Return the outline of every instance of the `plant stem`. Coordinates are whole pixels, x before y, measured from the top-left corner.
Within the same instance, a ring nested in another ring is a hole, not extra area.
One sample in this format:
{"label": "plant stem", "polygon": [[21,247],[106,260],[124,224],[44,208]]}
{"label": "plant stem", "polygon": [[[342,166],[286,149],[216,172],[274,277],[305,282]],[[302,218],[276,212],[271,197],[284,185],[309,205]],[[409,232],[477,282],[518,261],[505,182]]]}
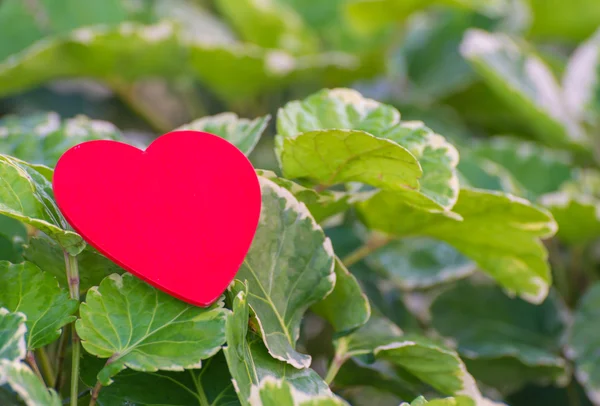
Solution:
{"label": "plant stem", "polygon": [[33,371],[39,378],[42,382],[45,382],[39,369],[34,355],[31,351],[27,351],[26,356],[26,360],[28,364],[29,364]]}
{"label": "plant stem", "polygon": [[102,387],[102,385],[99,380],[97,382],[94,387],[91,394],[91,399],[89,405],[90,406],[95,406],[99,395],[99,393]]}
{"label": "plant stem", "polygon": [[336,354],[333,359],[330,365],[326,375],[325,378],[325,382],[330,386],[340,369],[343,364],[345,363],[346,359],[342,357],[340,357]]}
{"label": "plant stem", "polygon": [[[72,334],[72,360],[70,402],[70,406],[77,406],[78,400],[79,367],[80,361],[80,340],[75,329],[74,324],[71,328]],[[70,294],[71,298],[79,301],[80,297],[79,284],[79,275],[77,258],[65,252],[64,254],[65,258],[66,271]]]}
{"label": "plant stem", "polygon": [[40,362],[42,374],[44,377],[48,387],[54,387],[55,383],[55,374],[52,365],[44,348],[39,348],[41,349],[36,350],[36,355]]}
{"label": "plant stem", "polygon": [[63,331],[59,343],[57,351],[57,355],[55,363],[56,371],[57,371],[54,388],[60,393],[63,383],[64,378],[63,371],[63,367],[65,356],[66,347],[68,342],[69,332],[70,325],[68,325],[63,328]]}
{"label": "plant stem", "polygon": [[381,236],[372,234],[368,239],[365,244],[358,248],[342,259],[342,261],[347,268],[365,258],[367,256],[386,245],[394,239],[391,237],[385,236]]}

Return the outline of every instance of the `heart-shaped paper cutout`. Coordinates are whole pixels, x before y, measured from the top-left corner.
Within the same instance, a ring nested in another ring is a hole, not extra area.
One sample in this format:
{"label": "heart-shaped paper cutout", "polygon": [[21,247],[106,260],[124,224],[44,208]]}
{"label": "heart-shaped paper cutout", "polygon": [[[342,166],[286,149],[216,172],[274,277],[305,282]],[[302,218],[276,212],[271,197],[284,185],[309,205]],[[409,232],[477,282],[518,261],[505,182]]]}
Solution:
{"label": "heart-shaped paper cutout", "polygon": [[144,151],[124,143],[106,140],[85,142],[68,150],[59,160],[54,173],[53,186],[57,204],[69,223],[89,244],[128,271],[158,288],[182,300],[195,305],[208,306],[221,295],[233,279],[249,248],[256,230],[260,213],[261,199],[260,187],[256,173],[248,159],[234,146],[227,141],[212,134],[194,131],[174,131],[158,138]]}

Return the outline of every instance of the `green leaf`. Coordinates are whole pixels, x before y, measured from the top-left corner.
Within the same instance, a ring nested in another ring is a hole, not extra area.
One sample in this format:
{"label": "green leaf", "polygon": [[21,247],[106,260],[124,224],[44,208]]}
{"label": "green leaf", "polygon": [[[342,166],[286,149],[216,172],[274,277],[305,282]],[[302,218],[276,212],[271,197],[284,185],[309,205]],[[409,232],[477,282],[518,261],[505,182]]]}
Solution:
{"label": "green leaf", "polygon": [[291,83],[317,85],[324,82],[342,84],[351,80],[357,75],[358,61],[355,56],[339,52],[306,55],[296,57],[284,51],[261,48],[253,44],[234,43],[210,32],[190,35],[180,31],[174,23],[165,21],[147,26],[127,21],[115,27],[101,26],[80,28],[66,35],[44,39],[10,58],[0,62],[0,96],[17,93],[61,77],[86,77],[102,80],[120,90],[123,84],[154,76],[171,78],[182,75],[182,69],[195,77],[219,96],[229,101],[245,100],[270,90],[279,90]]}
{"label": "green leaf", "polygon": [[575,375],[594,404],[600,403],[600,354],[597,350],[597,343],[600,338],[600,333],[598,329],[600,318],[600,283],[595,283],[585,294],[581,299],[577,307],[573,324],[568,339],[568,355],[576,363]]}
{"label": "green leaf", "polygon": [[0,307],[4,307],[13,312],[22,312],[27,318],[27,346],[28,350],[39,348],[52,342],[59,337],[63,326],[75,320],[74,314],[78,304],[76,300],[71,300],[66,290],[60,288],[55,278],[51,275],[42,271],[34,264],[27,262],[13,265],[3,260],[0,264]]}
{"label": "green leaf", "polygon": [[51,389],[47,389],[43,382],[24,364],[0,359],[0,386],[6,384],[15,392],[16,392],[27,406],[61,406],[62,402],[56,393]]}
{"label": "green leaf", "polygon": [[549,145],[565,147],[571,146],[584,147],[590,142],[583,129],[568,113],[560,88],[552,73],[540,58],[525,50],[507,35],[499,33],[492,34],[481,30],[469,30],[461,45],[461,52],[492,90],[504,100],[506,106],[514,116],[519,118],[539,140]]}
{"label": "green leaf", "polygon": [[26,228],[24,224],[12,218],[0,215],[0,260],[7,260],[14,263],[21,262],[23,258],[22,254],[24,242],[28,239]]}
{"label": "green leaf", "polygon": [[355,329],[365,324],[369,319],[371,312],[369,301],[363,292],[357,280],[346,268],[339,258],[335,257],[335,267],[336,283],[333,291],[323,300],[312,306],[311,310],[327,320],[334,328],[337,333],[343,334]]}
{"label": "green leaf", "polygon": [[229,141],[239,149],[248,157],[258,142],[262,134],[266,128],[270,119],[269,115],[257,118],[252,120],[240,118],[234,113],[221,113],[221,114],[201,118],[178,128],[178,130],[191,130],[208,132],[219,136]]}
{"label": "green leaf", "polygon": [[469,150],[461,150],[460,162],[458,166],[460,183],[462,187],[476,188],[489,190],[500,191],[520,196],[524,193],[523,188],[513,177],[511,173],[504,167],[486,158],[481,157]]}
{"label": "green leaf", "polygon": [[563,84],[565,101],[570,113],[579,121],[588,123],[593,126],[600,126],[600,29],[593,36],[579,46],[571,56],[565,70],[563,78]]}
{"label": "green leaf", "polygon": [[201,360],[213,356],[225,341],[225,318],[228,311],[222,307],[222,303],[217,303],[206,309],[192,306],[154,288],[129,274],[120,275],[114,274],[103,280],[99,287],[93,287],[88,291],[85,302],[80,307],[81,318],[76,322],[77,332],[81,338],[83,347],[90,353],[101,358],[110,358],[110,362],[98,373],[98,380],[104,385],[109,385],[112,381],[112,377],[127,367],[138,371],[153,372],[159,370],[179,371],[185,369],[192,369],[201,367]]}
{"label": "green leaf", "polygon": [[256,314],[264,341],[271,355],[277,359],[285,361],[297,368],[305,368],[310,365],[311,357],[295,351],[295,347],[299,334],[300,323],[304,314],[309,307],[324,298],[334,288],[335,280],[333,261],[334,256],[330,241],[313,219],[305,205],[297,201],[291,193],[267,179],[260,178],[262,193],[262,205],[259,223],[252,245],[236,277],[239,281],[248,281],[248,303]]}
{"label": "green leaf", "polygon": [[332,395],[327,385],[316,372],[309,368],[297,369],[285,362],[277,360],[271,357],[260,339],[248,336],[248,325],[249,311],[246,288],[241,282],[236,282],[237,293],[233,300],[233,313],[228,316],[226,327],[227,346],[223,349],[240,401],[246,406],[251,393],[251,387],[258,385],[261,381],[267,378],[279,378],[283,376],[298,391],[308,396]]}
{"label": "green leaf", "polygon": [[[285,177],[306,178],[322,186],[329,186],[336,183],[354,181],[362,182],[377,187],[402,193],[408,201],[416,205],[432,209],[451,208],[458,194],[458,182],[455,169],[458,162],[458,154],[455,148],[420,122],[401,122],[399,112],[393,107],[365,98],[358,92],[348,89],[326,89],[313,95],[302,101],[291,102],[278,111],[276,149]],[[423,175],[419,186],[418,179]]]}
{"label": "green leaf", "polygon": [[367,196],[369,193],[360,194],[326,190],[318,192],[311,188],[305,187],[299,184],[284,178],[277,176],[274,172],[265,170],[257,170],[258,175],[265,178],[286,189],[292,193],[296,199],[306,205],[316,222],[321,222],[337,214],[345,211],[349,209],[351,203]]}
{"label": "green leaf", "polygon": [[594,0],[574,0],[566,3],[558,1],[556,3],[552,3],[552,7],[548,7],[548,2],[544,0],[528,0],[528,4],[532,11],[532,19],[529,34],[539,38],[546,38],[565,39],[573,41],[581,41],[593,33],[598,27],[598,22],[600,18],[600,5]]}
{"label": "green leaf", "polygon": [[600,172],[591,170],[575,172],[573,181],[565,182],[558,191],[541,196],[540,203],[546,207],[551,212],[559,226],[557,236],[568,244],[577,245],[584,245],[597,239],[600,235]]}
{"label": "green leaf", "polygon": [[[44,269],[45,272],[54,276],[58,281],[60,286],[68,288],[68,283],[65,270],[65,260],[64,253],[60,246],[52,241],[51,239],[41,236],[31,238],[24,250],[23,255],[26,260]],[[92,247],[88,245],[77,257],[80,283],[79,285],[81,293],[85,293],[90,287],[99,285],[104,278],[114,273],[123,274],[124,270],[102,255]]]}
{"label": "green leaf", "polygon": [[266,48],[284,49],[293,53],[315,53],[318,49],[318,39],[293,8],[287,7],[283,2],[276,0],[217,0],[216,5],[220,12],[224,14],[241,34],[245,40]]}
{"label": "green leaf", "polygon": [[106,139],[120,140],[122,137],[118,129],[112,124],[105,121],[93,120],[81,115],[61,122],[60,117],[55,113],[45,113],[26,116],[6,116],[0,120],[0,153],[13,156],[31,163],[47,165],[53,167],[64,152],[68,149],[82,142],[91,140]]}
{"label": "green leaf", "polygon": [[40,230],[53,238],[71,255],[76,255],[84,249],[85,243],[79,235],[73,232],[56,205],[54,201],[51,182],[33,166],[12,157],[0,155],[0,200],[0,214],[13,218]]}
{"label": "green leaf", "polygon": [[547,295],[551,279],[551,275],[547,261],[547,251],[539,239],[549,237],[556,232],[556,224],[550,214],[540,208],[534,207],[526,200],[502,193],[472,189],[462,189],[458,200],[451,213],[429,213],[407,205],[395,194],[388,192],[379,192],[370,199],[358,204],[362,219],[368,227],[401,237],[414,236],[428,236],[447,242],[464,255],[476,262],[480,269],[490,275],[508,292],[512,292],[533,303],[541,303]]}
{"label": "green leaf", "polygon": [[411,238],[394,241],[373,253],[366,258],[367,263],[375,270],[382,271],[392,281],[401,288],[407,290],[422,289],[464,278],[472,274],[475,270],[474,264],[467,258],[446,243],[424,238]]}
{"label": "green leaf", "polygon": [[0,307],[0,360],[18,361],[25,358],[26,352],[26,346],[25,335],[27,330],[25,322],[26,318],[24,314],[20,313],[10,313],[7,309]]}
{"label": "green leaf", "polygon": [[333,395],[327,396],[308,396],[304,393],[298,391],[285,379],[279,379],[271,377],[267,377],[261,381],[258,386],[253,386],[251,396],[248,403],[252,406],[340,406],[349,405],[344,400]]}
{"label": "green leaf", "polygon": [[458,352],[472,362],[466,362],[475,377],[497,388],[508,388],[512,390],[530,381],[539,381],[543,383],[550,380],[565,379],[567,364],[561,355],[562,339],[567,325],[566,308],[553,293],[540,305],[536,306],[519,299],[507,297],[501,290],[493,286],[462,283],[446,291],[436,298],[430,308],[433,327],[442,335],[450,338],[457,344]]}
{"label": "green leaf", "polygon": [[476,406],[473,400],[467,397],[461,396],[454,398],[434,399],[428,402],[422,395],[409,404],[407,403],[403,403],[399,406],[422,406],[426,405],[435,406]]}

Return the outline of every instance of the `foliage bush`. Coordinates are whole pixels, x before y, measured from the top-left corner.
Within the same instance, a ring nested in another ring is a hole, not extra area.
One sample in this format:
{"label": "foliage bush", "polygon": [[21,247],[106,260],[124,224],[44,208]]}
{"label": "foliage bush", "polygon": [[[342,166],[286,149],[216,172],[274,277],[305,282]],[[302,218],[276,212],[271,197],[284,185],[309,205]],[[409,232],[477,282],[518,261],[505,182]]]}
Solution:
{"label": "foliage bush", "polygon": [[[86,0],[0,1],[0,309],[0,405],[9,405],[346,405],[600,405],[600,297],[598,243],[600,232],[600,30],[600,4],[595,0],[560,1],[532,0],[329,0]],[[260,177],[263,207],[254,242],[236,278],[220,300],[207,309],[189,306],[129,275],[85,243],[69,226],[52,199],[52,168],[65,149],[89,139],[114,139],[144,147],[156,136],[177,127],[209,131],[229,140],[252,160]]]}

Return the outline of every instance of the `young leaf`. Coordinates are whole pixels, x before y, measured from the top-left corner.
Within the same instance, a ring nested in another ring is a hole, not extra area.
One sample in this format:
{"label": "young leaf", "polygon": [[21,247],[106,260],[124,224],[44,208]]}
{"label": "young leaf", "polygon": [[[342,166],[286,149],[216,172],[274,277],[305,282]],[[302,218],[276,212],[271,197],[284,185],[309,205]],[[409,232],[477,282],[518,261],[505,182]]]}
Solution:
{"label": "young leaf", "polygon": [[19,362],[11,362],[0,358],[0,387],[6,383],[13,391],[17,393],[24,403],[28,406],[62,406],[62,403],[58,395],[51,389],[47,389],[43,382],[24,364]]}
{"label": "young leaf", "polygon": [[588,396],[594,404],[600,403],[600,354],[598,351],[597,343],[600,338],[600,332],[598,328],[600,317],[600,284],[596,282],[587,292],[580,301],[575,314],[575,319],[568,340],[568,356],[574,360],[576,366],[575,373],[577,379],[585,389]]}
{"label": "young leaf", "polygon": [[262,134],[266,128],[270,119],[269,115],[257,118],[252,120],[240,118],[234,113],[221,113],[221,114],[201,118],[178,128],[178,130],[191,130],[208,132],[219,136],[231,142],[248,157],[258,142]]}
{"label": "young leaf", "polygon": [[46,165],[53,167],[64,152],[68,149],[82,142],[103,139],[121,140],[121,132],[112,124],[105,121],[93,120],[81,115],[61,122],[60,117],[55,113],[46,113],[21,117],[17,116],[6,116],[0,120],[0,153],[10,155],[32,163]]}
{"label": "young leaf", "polygon": [[311,357],[295,351],[295,345],[298,338],[301,319],[308,308],[313,304],[324,298],[333,288],[335,283],[335,275],[333,267],[333,252],[330,241],[313,219],[305,205],[298,202],[290,192],[267,179],[260,178],[262,193],[262,207],[258,228],[251,247],[237,275],[237,279],[248,283],[248,303],[256,314],[265,344],[273,357],[287,362],[297,368],[305,368],[310,365]]}
{"label": "young leaf", "polygon": [[233,313],[228,316],[226,327],[227,346],[223,350],[240,400],[243,405],[247,405],[250,395],[251,387],[258,385],[261,381],[269,377],[276,378],[283,376],[299,391],[308,396],[331,395],[329,388],[316,372],[309,368],[299,370],[282,361],[278,361],[270,356],[260,339],[248,337],[248,326],[249,310],[245,286],[237,281],[235,287],[238,291],[233,301]]}
{"label": "young leaf", "polygon": [[104,385],[109,385],[112,381],[112,377],[127,367],[139,371],[153,372],[159,370],[179,371],[185,369],[200,368],[202,359],[209,358],[217,352],[225,341],[225,318],[228,311],[222,307],[222,303],[217,303],[206,309],[192,306],[161,292],[142,281],[129,274],[120,275],[114,274],[103,280],[99,287],[94,287],[89,290],[80,308],[81,317],[76,323],[77,332],[81,338],[83,347],[90,353],[101,358],[109,358],[105,366],[98,374],[98,380]]}
{"label": "young leaf", "polygon": [[403,403],[399,406],[423,406],[427,405],[432,406],[476,406],[473,400],[467,397],[461,396],[454,398],[434,399],[428,402],[424,397],[420,396],[409,404],[407,403]]}
{"label": "young leaf", "polygon": [[25,323],[26,318],[24,314],[20,313],[10,313],[7,309],[0,307],[0,360],[17,361],[24,359],[26,354],[26,345],[25,336],[27,329]]}
{"label": "young leaf", "polygon": [[[509,298],[499,289],[493,286],[461,283],[437,297],[430,308],[433,327],[442,335],[450,338],[457,343],[459,353],[468,360],[467,365],[477,378],[497,388],[514,388],[522,385],[529,381],[545,382],[549,379],[557,379],[565,377],[567,365],[565,360],[561,357],[562,337],[567,326],[566,309],[555,295],[551,294],[541,305],[536,306],[516,298]],[[501,367],[504,373],[494,375]]]}
{"label": "young leaf", "polygon": [[4,155],[0,155],[0,200],[0,214],[10,217],[32,226],[47,234],[57,241],[69,254],[76,255],[85,248],[85,243],[80,236],[72,231],[53,200],[52,186],[49,180],[33,166],[15,158]]}
{"label": "young leaf", "polygon": [[339,258],[335,257],[335,267],[336,283],[333,291],[323,300],[312,306],[311,310],[327,320],[334,328],[337,334],[344,334],[353,330],[365,324],[369,319],[371,312],[369,301],[363,292],[357,280],[346,268]]}
{"label": "young leaf", "polygon": [[308,396],[304,393],[298,391],[285,379],[280,379],[271,377],[267,377],[261,381],[259,385],[252,387],[249,402],[250,406],[349,406],[344,400],[334,395],[324,396]]}
{"label": "young leaf", "polygon": [[31,263],[25,262],[18,264],[11,264],[3,260],[0,264],[0,307],[4,307],[13,312],[22,312],[27,318],[27,333],[26,337],[28,350],[39,348],[52,342],[59,337],[63,326],[75,320],[74,314],[77,309],[78,302],[70,299],[67,291],[60,288],[55,278],[49,274],[41,271],[38,267]]}
{"label": "young leaf", "polygon": [[564,103],[559,86],[549,69],[541,59],[525,51],[509,37],[504,34],[493,34],[480,30],[469,30],[461,45],[461,53],[472,65],[490,87],[503,99],[514,115],[520,117],[533,133],[543,142],[549,145],[564,146],[584,146],[589,143],[586,134],[577,122],[569,115]]}
{"label": "young leaf", "polygon": [[441,284],[467,277],[475,271],[475,266],[472,262],[446,243],[425,238],[411,238],[393,241],[366,258],[368,265],[374,269],[382,271],[396,284],[402,289],[409,290],[429,288]]}
{"label": "young leaf", "polygon": [[547,252],[539,239],[553,235],[556,230],[556,224],[549,213],[533,206],[526,200],[500,193],[473,189],[462,189],[452,213],[429,213],[407,205],[396,195],[390,192],[380,192],[367,201],[358,204],[361,216],[368,227],[397,236],[427,236],[442,240],[453,246],[464,255],[475,261],[482,271],[486,272],[508,291],[513,292],[533,303],[541,303],[548,293],[551,277],[549,267],[546,261]]}

